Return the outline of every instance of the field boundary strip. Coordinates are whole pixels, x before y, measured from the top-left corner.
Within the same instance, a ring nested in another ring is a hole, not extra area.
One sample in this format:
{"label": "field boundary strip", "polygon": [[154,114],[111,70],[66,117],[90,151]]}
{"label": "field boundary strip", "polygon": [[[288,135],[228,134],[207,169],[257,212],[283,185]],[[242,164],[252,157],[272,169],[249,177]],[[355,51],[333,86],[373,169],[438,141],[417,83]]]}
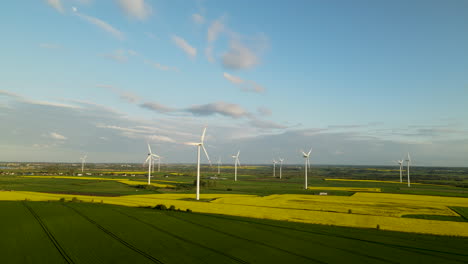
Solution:
{"label": "field boundary strip", "polygon": [[180,236],[174,234],[168,231],[153,225],[153,224],[149,223],[131,215],[125,213],[119,210],[113,209],[112,210],[141,223],[161,232],[173,237],[187,243],[201,247],[208,250],[224,256],[229,258],[235,261],[241,263],[247,264],[251,263],[244,260],[231,255],[215,249],[196,242],[191,240],[186,239]]}
{"label": "field boundary strip", "polygon": [[76,213],[82,217],[108,235],[128,248],[132,250],[150,260],[155,263],[158,263],[163,264],[163,262],[149,254],[139,249],[123,239],[119,237],[109,230],[102,226],[98,223],[87,216],[75,208],[69,206],[65,204],[62,204],[63,206],[68,208]]}
{"label": "field boundary strip", "polygon": [[59,252],[66,262],[71,264],[75,263],[63,248],[46,225],[42,220],[40,216],[28,205],[27,206],[26,202],[22,202],[22,203],[30,212],[33,216],[38,222],[54,246]]}

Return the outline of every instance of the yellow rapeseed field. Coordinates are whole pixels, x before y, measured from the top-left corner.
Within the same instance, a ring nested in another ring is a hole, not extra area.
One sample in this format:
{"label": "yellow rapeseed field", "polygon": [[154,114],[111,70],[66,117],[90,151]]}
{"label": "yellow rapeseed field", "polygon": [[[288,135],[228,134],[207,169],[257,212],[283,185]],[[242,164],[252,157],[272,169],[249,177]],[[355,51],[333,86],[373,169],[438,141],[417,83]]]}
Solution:
{"label": "yellow rapeseed field", "polygon": [[325,186],[321,187],[308,187],[308,189],[313,190],[327,190],[331,191],[335,190],[340,191],[361,192],[381,192],[381,188],[372,188],[354,187],[328,187]]}
{"label": "yellow rapeseed field", "polygon": [[201,199],[212,199],[210,202],[190,200],[194,198],[195,194],[158,194],[132,195],[116,197],[107,197],[38,193],[34,192],[0,191],[0,200],[21,200],[28,199],[34,201],[58,200],[63,197],[70,201],[74,197],[87,202],[99,202],[127,206],[154,206],[158,204],[173,205],[177,208],[184,209],[188,208],[196,212],[220,214],[269,219],[353,227],[375,228],[378,224],[380,229],[397,231],[468,237],[468,223],[407,218],[399,217],[405,214],[420,214],[457,215],[446,206],[461,206],[468,207],[468,198],[440,197],[429,196],[373,193],[357,193],[352,196],[325,196],[289,194],[264,196],[233,194],[202,194]]}

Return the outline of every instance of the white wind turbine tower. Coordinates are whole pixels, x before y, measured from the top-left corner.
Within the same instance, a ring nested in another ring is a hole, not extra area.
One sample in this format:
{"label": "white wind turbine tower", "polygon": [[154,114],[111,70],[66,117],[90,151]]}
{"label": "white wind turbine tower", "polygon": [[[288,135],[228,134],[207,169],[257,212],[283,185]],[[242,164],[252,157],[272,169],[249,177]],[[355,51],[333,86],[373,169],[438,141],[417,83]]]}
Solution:
{"label": "white wind turbine tower", "polygon": [[220,174],[220,167],[221,163],[221,159],[219,156],[217,163],[218,167],[217,165],[218,173],[219,176]]}
{"label": "white wind turbine tower", "polygon": [[304,188],[306,189],[308,188],[307,184],[308,184],[307,176],[307,172],[308,166],[310,169],[310,155],[312,148],[311,148],[308,153],[305,153],[303,150],[302,153],[305,160],[305,183]]}
{"label": "white wind turbine tower", "polygon": [[237,181],[237,165],[241,166],[240,165],[239,157],[240,153],[240,149],[237,154],[238,155],[233,155],[232,158],[234,158],[235,166],[235,181]]}
{"label": "white wind turbine tower", "polygon": [[80,158],[82,162],[81,170],[83,174],[84,169],[85,161],[86,163],[87,154],[84,155],[84,156]]}
{"label": "white wind turbine tower", "polygon": [[275,179],[276,175],[276,164],[278,163],[274,158],[272,162],[273,162],[273,176]]}
{"label": "white wind turbine tower", "polygon": [[151,171],[151,170],[152,164],[154,168],[154,161],[153,163],[154,158],[159,158],[159,156],[155,154],[153,154],[151,148],[149,144],[148,145],[148,149],[149,151],[148,156],[144,163],[144,164],[148,163],[148,185],[150,185]]}
{"label": "white wind turbine tower", "polygon": [[282,167],[284,159],[280,158],[279,157],[280,165],[280,180],[282,177]]}
{"label": "white wind turbine tower", "polygon": [[400,166],[400,183],[402,183],[402,169],[404,161],[405,160],[398,160],[397,162]]}
{"label": "white wind turbine tower", "polygon": [[410,180],[410,166],[411,160],[409,152],[408,151],[406,162],[407,160],[407,175],[408,187],[411,187]]}
{"label": "white wind turbine tower", "polygon": [[211,162],[210,160],[207,152],[204,146],[204,140],[206,129],[206,127],[205,127],[202,134],[200,142],[196,143],[185,143],[188,145],[198,146],[197,165],[197,180],[196,196],[196,200],[199,200],[200,184],[200,153],[202,147],[208,160],[211,166]]}

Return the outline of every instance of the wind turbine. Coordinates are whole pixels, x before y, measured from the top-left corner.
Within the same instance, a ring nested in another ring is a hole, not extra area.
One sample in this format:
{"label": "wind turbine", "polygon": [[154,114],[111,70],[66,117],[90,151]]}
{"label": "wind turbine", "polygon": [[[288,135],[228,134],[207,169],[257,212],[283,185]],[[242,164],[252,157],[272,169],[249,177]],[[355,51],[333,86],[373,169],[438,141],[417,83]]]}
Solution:
{"label": "wind turbine", "polygon": [[411,160],[409,152],[408,151],[406,162],[407,160],[407,175],[408,187],[411,187],[410,180],[410,166]]}
{"label": "wind turbine", "polygon": [[278,163],[274,158],[273,161],[273,176],[275,179],[276,175],[275,176],[276,173],[276,164]]}
{"label": "wind turbine", "polygon": [[205,127],[202,134],[200,142],[196,143],[186,143],[187,145],[198,146],[197,165],[197,179],[196,186],[197,184],[196,193],[196,200],[199,200],[200,182],[200,151],[202,147],[208,160],[211,167],[211,162],[209,158],[208,154],[204,146],[204,140],[206,129],[206,127]]}
{"label": "wind turbine", "polygon": [[85,161],[86,163],[87,154],[84,155],[84,156],[80,158],[82,162],[81,170],[83,174],[84,169]]}
{"label": "wind turbine", "polygon": [[159,158],[159,156],[155,154],[153,154],[151,148],[149,144],[148,145],[148,149],[149,151],[147,159],[145,160],[144,164],[148,163],[148,185],[150,185],[151,171],[151,170],[152,164],[154,168],[154,164],[153,159],[155,158]]}
{"label": "wind turbine", "polygon": [[219,157],[217,162],[218,168],[218,175],[220,175],[220,168],[221,162],[221,158]]}
{"label": "wind turbine", "polygon": [[307,183],[308,185],[307,176],[307,172],[308,166],[310,169],[310,155],[312,148],[311,148],[308,153],[305,153],[303,150],[302,153],[305,160],[305,183],[304,188],[307,189]]}
{"label": "wind turbine", "polygon": [[240,153],[240,149],[237,154],[238,155],[233,155],[232,158],[234,158],[235,166],[235,181],[237,181],[237,165],[241,166],[240,165],[239,158]]}
{"label": "wind turbine", "polygon": [[279,157],[280,165],[280,180],[282,177],[282,167],[284,159],[280,158]]}
{"label": "wind turbine", "polygon": [[405,160],[398,160],[397,162],[400,166],[400,183],[402,183],[402,169],[404,161]]}

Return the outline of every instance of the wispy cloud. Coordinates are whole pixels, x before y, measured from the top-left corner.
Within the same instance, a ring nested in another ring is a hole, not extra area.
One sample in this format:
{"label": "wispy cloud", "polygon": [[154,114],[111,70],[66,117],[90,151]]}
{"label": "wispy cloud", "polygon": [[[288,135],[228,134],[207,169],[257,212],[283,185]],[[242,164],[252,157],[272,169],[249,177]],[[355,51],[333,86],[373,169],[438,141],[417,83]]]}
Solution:
{"label": "wispy cloud", "polygon": [[173,139],[167,136],[157,135],[151,135],[146,138],[150,141],[163,142],[173,143],[177,142]]}
{"label": "wispy cloud", "polygon": [[219,35],[225,30],[225,26],[223,22],[223,18],[211,22],[213,23],[209,26],[207,33],[207,39],[209,43],[216,41]]}
{"label": "wispy cloud", "polygon": [[253,67],[259,64],[259,59],[255,53],[249,48],[244,45],[238,41],[231,41],[229,50],[223,54],[222,58],[222,62],[223,66],[229,69],[235,70],[244,69],[248,69]]}
{"label": "wispy cloud", "polygon": [[192,14],[192,21],[197,24],[202,25],[200,24],[204,24],[205,20],[203,16],[197,13],[196,14]]}
{"label": "wispy cloud", "polygon": [[173,42],[188,55],[192,57],[195,57],[197,54],[197,52],[196,48],[192,47],[187,41],[180,37],[175,35],[173,35],[172,38]]}
{"label": "wispy cloud", "polygon": [[149,17],[152,13],[152,7],[143,0],[118,0],[119,5],[126,14],[131,17],[141,20],[143,20]]}
{"label": "wispy cloud", "polygon": [[240,84],[244,83],[244,79],[243,81],[241,78],[231,75],[227,73],[225,73],[224,72],[223,77],[229,81],[234,84]]}
{"label": "wispy cloud", "polygon": [[176,109],[154,102],[146,102],[140,105],[143,108],[154,111],[162,113],[165,113],[177,111]]}
{"label": "wispy cloud", "polygon": [[247,92],[261,93],[265,92],[265,88],[262,86],[253,81],[246,81],[236,76],[226,73],[224,73],[223,76],[225,79],[238,86],[242,91]]}
{"label": "wispy cloud", "polygon": [[61,1],[62,0],[46,0],[46,3],[58,11],[58,12],[63,13],[65,12],[64,7],[63,9],[63,5]]}
{"label": "wispy cloud", "polygon": [[108,23],[98,18],[86,15],[79,12],[78,11],[76,7],[72,7],[75,14],[76,15],[82,19],[96,26],[110,34],[119,39],[122,40],[124,39],[124,34],[120,31],[112,26]]}
{"label": "wispy cloud", "polygon": [[49,135],[51,138],[59,140],[65,140],[68,138],[66,137],[65,136],[55,132],[50,132]]}
{"label": "wispy cloud", "polygon": [[186,109],[185,111],[197,115],[208,116],[217,114],[234,118],[247,117],[251,115],[250,113],[239,105],[230,103],[222,102],[224,101],[221,101],[213,103],[198,105],[194,105]]}

